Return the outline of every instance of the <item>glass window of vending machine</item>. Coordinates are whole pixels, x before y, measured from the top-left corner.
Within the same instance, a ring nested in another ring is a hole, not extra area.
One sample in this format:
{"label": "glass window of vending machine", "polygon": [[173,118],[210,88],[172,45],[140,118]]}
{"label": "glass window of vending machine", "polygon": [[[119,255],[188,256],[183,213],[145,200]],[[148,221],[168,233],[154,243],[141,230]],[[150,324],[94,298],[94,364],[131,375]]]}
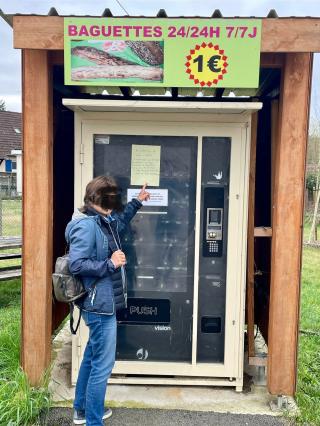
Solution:
{"label": "glass window of vending machine", "polygon": [[[151,198],[136,215],[121,237],[123,249],[127,258],[128,308],[118,313],[117,361],[110,382],[143,383],[217,384],[233,386],[238,390],[242,390],[247,207],[251,112],[261,109],[261,104],[255,103],[211,104],[161,102],[95,101],[66,99],[63,104],[75,110],[75,208],[81,206],[86,185],[94,176],[109,175],[115,177],[122,190],[123,202],[127,202],[137,195],[143,182],[147,181]],[[75,383],[88,336],[87,328],[82,320],[78,333],[73,339],[72,383]]]}

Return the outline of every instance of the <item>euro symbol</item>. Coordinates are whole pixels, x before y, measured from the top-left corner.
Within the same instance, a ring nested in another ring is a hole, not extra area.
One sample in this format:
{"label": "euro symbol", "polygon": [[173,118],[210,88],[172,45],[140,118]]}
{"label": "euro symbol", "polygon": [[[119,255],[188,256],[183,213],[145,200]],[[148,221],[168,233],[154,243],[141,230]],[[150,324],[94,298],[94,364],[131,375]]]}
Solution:
{"label": "euro symbol", "polygon": [[218,64],[218,62],[221,58],[221,56],[219,55],[213,55],[209,60],[207,64],[208,64],[209,69],[213,72],[217,73],[221,71],[221,67],[219,68],[217,68]]}

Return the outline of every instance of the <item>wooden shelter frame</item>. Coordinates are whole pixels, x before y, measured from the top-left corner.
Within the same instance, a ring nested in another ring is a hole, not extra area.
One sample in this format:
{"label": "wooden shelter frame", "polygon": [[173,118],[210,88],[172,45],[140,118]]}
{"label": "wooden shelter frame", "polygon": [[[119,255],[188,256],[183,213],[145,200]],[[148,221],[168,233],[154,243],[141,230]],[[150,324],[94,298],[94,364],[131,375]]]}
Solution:
{"label": "wooden shelter frame", "polygon": [[[254,358],[253,338],[254,316],[253,296],[254,278],[254,238],[271,238],[271,268],[267,367],[269,392],[278,395],[294,395],[296,389],[300,294],[305,169],[312,69],[312,54],[320,51],[320,18],[262,18],[261,67],[279,68],[282,72],[279,101],[273,101],[271,118],[272,136],[272,226],[267,228],[254,228],[254,203],[255,161],[257,130],[257,116],[253,117],[251,148],[248,245],[247,313],[249,344],[249,355]],[[53,303],[51,277],[54,260],[53,242],[55,205],[53,199],[53,90],[52,75],[54,65],[63,65],[63,16],[53,16],[15,15],[9,19],[13,27],[14,47],[22,50],[23,145],[23,255],[22,278],[22,340],[21,363],[32,384],[37,384],[51,361],[51,343],[52,333],[61,322],[67,311]]]}

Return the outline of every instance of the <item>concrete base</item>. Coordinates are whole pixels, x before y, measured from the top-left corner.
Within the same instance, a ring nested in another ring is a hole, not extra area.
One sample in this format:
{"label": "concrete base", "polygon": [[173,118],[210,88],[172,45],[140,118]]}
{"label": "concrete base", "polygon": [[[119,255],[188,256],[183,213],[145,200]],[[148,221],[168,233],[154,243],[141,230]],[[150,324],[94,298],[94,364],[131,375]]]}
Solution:
{"label": "concrete base", "polygon": [[[175,409],[197,411],[210,411],[220,413],[265,414],[273,416],[281,414],[281,412],[271,410],[271,405],[275,398],[268,393],[266,387],[255,384],[255,380],[261,382],[261,377],[254,377],[259,372],[256,367],[250,366],[250,375],[245,374],[244,391],[240,392],[227,388],[216,387],[182,386],[140,385],[119,385],[109,384],[107,394],[107,405],[113,407]],[[52,393],[54,406],[71,407],[74,397],[75,387],[71,385],[71,336],[68,321],[53,341],[53,361],[51,379],[49,387]],[[296,412],[296,405],[291,397],[290,404],[292,413]]]}

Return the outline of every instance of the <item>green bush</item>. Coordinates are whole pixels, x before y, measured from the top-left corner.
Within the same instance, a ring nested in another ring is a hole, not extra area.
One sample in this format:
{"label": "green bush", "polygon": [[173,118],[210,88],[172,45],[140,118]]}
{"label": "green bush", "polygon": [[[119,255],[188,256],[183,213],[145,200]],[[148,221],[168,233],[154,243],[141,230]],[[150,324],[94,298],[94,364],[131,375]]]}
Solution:
{"label": "green bush", "polygon": [[20,280],[0,283],[0,425],[14,426],[38,424],[40,413],[49,409],[51,403],[50,394],[48,390],[48,383],[50,378],[49,369],[42,379],[40,386],[36,387],[31,386],[26,375],[20,366],[20,339],[21,315],[20,292]]}
{"label": "green bush", "polygon": [[50,408],[50,396],[47,387],[47,380],[44,380],[42,387],[35,388],[30,385],[26,376],[22,369],[19,366],[12,374],[12,378],[0,378],[0,424],[13,426],[38,424],[40,412]]}
{"label": "green bush", "polygon": [[310,191],[314,191],[319,190],[320,185],[317,186],[317,174],[313,173],[310,172],[306,177],[306,188],[310,190]]}

